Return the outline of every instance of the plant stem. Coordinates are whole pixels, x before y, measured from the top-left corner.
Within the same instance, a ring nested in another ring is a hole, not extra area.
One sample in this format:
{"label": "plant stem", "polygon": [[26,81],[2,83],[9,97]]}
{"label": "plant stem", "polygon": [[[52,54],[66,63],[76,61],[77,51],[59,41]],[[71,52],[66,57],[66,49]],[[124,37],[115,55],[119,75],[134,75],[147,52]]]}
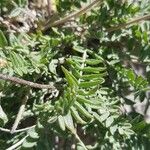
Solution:
{"label": "plant stem", "polygon": [[88,150],[85,145],[77,134],[78,133],[74,133],[74,134],[76,138],[80,143],[85,150]]}
{"label": "plant stem", "polygon": [[150,19],[150,15],[148,14],[149,15],[145,15],[140,17],[134,18],[126,23],[118,25],[119,26],[112,27],[108,29],[106,29],[107,32],[111,32],[121,29],[125,28],[130,25],[136,23],[137,23],[144,20]]}
{"label": "plant stem", "polygon": [[24,114],[26,104],[29,96],[29,92],[31,91],[27,90],[27,92],[25,96],[23,97],[21,106],[20,107],[16,118],[14,123],[10,132],[11,134],[14,133],[18,126],[20,121],[22,118],[23,112]]}
{"label": "plant stem", "polygon": [[93,6],[99,3],[103,3],[102,2],[101,0],[95,0],[86,6],[80,9],[79,10],[72,13],[59,20],[55,21],[51,23],[47,22],[49,23],[47,24],[43,27],[42,31],[44,31],[51,27],[60,25],[65,23],[71,19],[71,18],[75,18],[78,17],[83,14],[90,10]]}
{"label": "plant stem", "polygon": [[[14,133],[22,132],[26,131],[35,127],[35,125],[21,129],[15,130]],[[11,133],[9,132],[12,130],[8,129],[7,129],[0,127],[0,131]]]}
{"label": "plant stem", "polygon": [[22,79],[21,79],[17,77],[13,77],[6,75],[0,73],[0,79],[13,82],[17,84],[20,84],[29,86],[35,88],[44,89],[48,89],[55,90],[56,88],[54,86],[50,85],[40,84],[29,81]]}
{"label": "plant stem", "polygon": [[24,142],[24,141],[28,136],[27,134],[25,137],[15,144],[5,150],[14,150]]}

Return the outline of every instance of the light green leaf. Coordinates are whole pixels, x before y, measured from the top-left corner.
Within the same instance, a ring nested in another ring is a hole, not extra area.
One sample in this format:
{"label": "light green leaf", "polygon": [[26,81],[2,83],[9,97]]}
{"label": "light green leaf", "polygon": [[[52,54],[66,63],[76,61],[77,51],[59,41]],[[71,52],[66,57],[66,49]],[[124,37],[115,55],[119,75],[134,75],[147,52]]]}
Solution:
{"label": "light green leaf", "polygon": [[58,116],[58,122],[60,127],[64,132],[65,130],[65,124],[64,117],[61,115]]}
{"label": "light green leaf", "polygon": [[49,65],[49,69],[52,73],[56,75],[57,73],[56,74],[56,69],[58,62],[58,60],[57,59],[53,59],[50,63]]}
{"label": "light green leaf", "polygon": [[114,118],[111,116],[107,118],[106,121],[106,127],[110,127],[113,122],[114,122]]}
{"label": "light green leaf", "polygon": [[26,139],[25,139],[22,145],[23,148],[29,148],[27,149],[31,148],[30,149],[37,145],[37,144],[36,140],[35,142],[31,141],[33,142],[29,141],[28,142],[28,138]]}
{"label": "light green leaf", "polygon": [[127,75],[130,80],[130,81],[134,81],[136,76],[135,75],[133,71],[131,70],[129,70],[127,74]]}
{"label": "light green leaf", "polygon": [[9,41],[11,46],[18,46],[19,45],[19,41],[16,36],[12,33],[10,33],[9,36]]}
{"label": "light green leaf", "polygon": [[8,45],[7,39],[6,38],[2,31],[0,29],[0,47],[3,47]]}
{"label": "light green leaf", "polygon": [[22,13],[22,9],[18,7],[19,8],[14,9],[10,14],[9,17],[13,18],[18,16]]}
{"label": "light green leaf", "polygon": [[71,133],[75,133],[75,130],[72,117],[70,111],[68,114],[64,116],[64,119],[66,127],[71,131],[73,132]]}
{"label": "light green leaf", "polygon": [[100,115],[95,112],[93,112],[93,115],[95,119],[101,123],[102,123],[100,116]]}
{"label": "light green leaf", "polygon": [[32,129],[28,131],[29,137],[31,137],[33,139],[38,139],[39,137],[38,133],[35,131],[35,127],[34,129]]}
{"label": "light green leaf", "polygon": [[87,59],[85,62],[86,64],[91,65],[97,65],[103,62],[101,61],[103,60],[97,59]]}
{"label": "light green leaf", "polygon": [[47,122],[52,124],[52,123],[56,122],[57,118],[56,116],[53,116],[49,118]]}
{"label": "light green leaf", "polygon": [[84,53],[85,49],[84,51],[83,47],[79,46],[74,46],[73,49],[74,50],[80,53]]}
{"label": "light green leaf", "polygon": [[78,82],[76,78],[66,69],[62,66],[62,69],[64,73],[70,87],[78,87]]}
{"label": "light green leaf", "polygon": [[98,73],[102,71],[105,71],[107,69],[104,67],[95,67],[97,68],[91,67],[83,67],[85,68],[81,68],[79,69],[85,72],[92,73]]}
{"label": "light green leaf", "polygon": [[88,99],[83,96],[79,95],[76,96],[76,97],[79,102],[85,103],[93,105],[99,105],[100,103],[99,101],[93,100],[93,102],[91,98],[90,100]]}
{"label": "light green leaf", "polygon": [[78,109],[80,113],[84,115],[85,117],[89,118],[93,118],[93,116],[81,105],[76,101],[75,104],[76,108]]}
{"label": "light green leaf", "polygon": [[101,77],[107,74],[89,74],[87,75],[83,75],[82,74],[81,79],[86,80],[90,80],[93,79],[91,80],[97,79],[95,80],[101,79],[102,81],[102,78]]}
{"label": "light green leaf", "polygon": [[124,133],[124,131],[121,126],[120,128],[119,126],[118,130],[119,134],[123,135]]}
{"label": "light green leaf", "polygon": [[103,83],[104,83],[105,80],[102,78],[96,81],[85,82],[81,82],[79,85],[80,88],[90,88],[90,87],[99,85]]}
{"label": "light green leaf", "polygon": [[100,117],[101,121],[103,121],[107,119],[109,117],[110,113],[108,110],[107,112],[103,113]]}
{"label": "light green leaf", "polygon": [[112,126],[111,125],[110,130],[111,134],[114,135],[114,134],[117,130],[118,126],[116,125]]}
{"label": "light green leaf", "polygon": [[86,124],[86,123],[79,115],[78,111],[72,106],[71,108],[71,112],[73,116],[76,120],[78,123],[82,124]]}
{"label": "light green leaf", "polygon": [[8,121],[7,115],[6,115],[1,106],[0,104],[0,126],[1,126],[5,125]]}

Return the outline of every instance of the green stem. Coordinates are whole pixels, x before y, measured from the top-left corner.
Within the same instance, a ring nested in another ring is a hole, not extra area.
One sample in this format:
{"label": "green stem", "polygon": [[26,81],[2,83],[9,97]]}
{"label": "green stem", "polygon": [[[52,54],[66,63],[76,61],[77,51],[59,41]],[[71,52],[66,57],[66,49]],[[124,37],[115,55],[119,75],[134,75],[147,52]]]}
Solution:
{"label": "green stem", "polygon": [[77,134],[78,133],[73,133],[78,141],[79,141],[82,147],[86,150],[88,150],[85,145]]}

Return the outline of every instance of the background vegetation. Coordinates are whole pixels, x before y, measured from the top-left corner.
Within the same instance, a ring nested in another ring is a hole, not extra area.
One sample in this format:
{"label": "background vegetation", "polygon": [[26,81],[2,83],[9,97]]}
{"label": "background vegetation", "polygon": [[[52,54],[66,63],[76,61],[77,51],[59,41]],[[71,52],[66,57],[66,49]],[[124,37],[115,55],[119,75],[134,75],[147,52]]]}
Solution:
{"label": "background vegetation", "polygon": [[0,3],[0,150],[6,150],[32,149],[39,150],[66,150],[70,149],[85,150],[93,149],[98,150],[145,150],[149,149],[150,141],[150,110],[149,101],[150,63],[150,0],[144,0],[52,0],[1,0]]}

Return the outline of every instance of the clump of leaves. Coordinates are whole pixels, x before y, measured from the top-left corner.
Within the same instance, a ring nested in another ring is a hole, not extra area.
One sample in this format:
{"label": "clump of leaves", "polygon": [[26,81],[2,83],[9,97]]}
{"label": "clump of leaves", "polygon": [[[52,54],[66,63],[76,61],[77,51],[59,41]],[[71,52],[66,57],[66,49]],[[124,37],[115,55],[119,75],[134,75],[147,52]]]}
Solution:
{"label": "clump of leaves", "polygon": [[[3,22],[0,26],[0,112],[0,129],[2,134],[0,136],[0,145],[1,149],[38,149],[42,150],[57,149],[105,149],[149,149],[146,147],[150,144],[149,137],[149,119],[150,121],[149,111],[149,21],[144,19],[149,19],[149,8],[148,4],[149,0],[139,1],[132,3],[132,0],[124,1],[112,0],[108,0],[101,2],[96,0],[90,1],[81,0],[75,1],[64,0],[52,1],[58,11],[52,13],[49,1],[43,0],[43,6],[39,1],[21,0],[14,0],[10,3],[2,1],[0,3],[0,22]],[[35,16],[32,19],[28,12],[32,12]],[[21,15],[24,21],[17,20]],[[72,17],[68,16],[74,10]],[[95,8],[86,9],[91,6]],[[96,5],[91,5],[96,2]]]}

